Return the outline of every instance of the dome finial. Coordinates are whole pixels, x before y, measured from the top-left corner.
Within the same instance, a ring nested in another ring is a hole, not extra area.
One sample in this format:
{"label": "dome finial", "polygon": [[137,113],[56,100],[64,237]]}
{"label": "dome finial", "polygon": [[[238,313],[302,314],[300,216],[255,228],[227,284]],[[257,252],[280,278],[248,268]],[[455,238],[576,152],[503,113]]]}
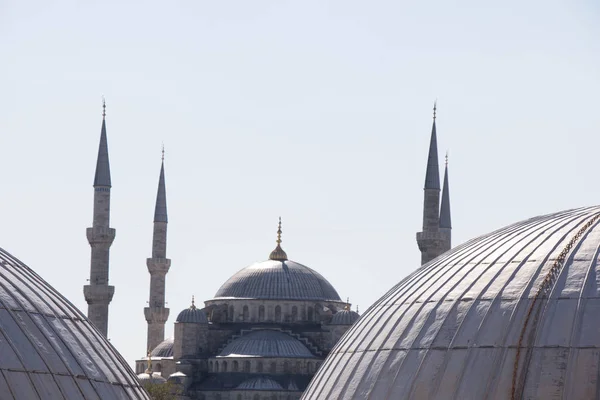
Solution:
{"label": "dome finial", "polygon": [[281,247],[281,241],[282,243],[281,236],[282,232],[281,225],[281,217],[279,217],[279,220],[277,234],[277,238],[276,242],[277,244],[276,248],[272,251],[269,257],[270,260],[285,261],[287,260],[287,254],[283,250]]}
{"label": "dome finial", "polygon": [[347,297],[346,305],[344,309],[347,311],[350,311],[351,309],[350,303],[349,301],[349,297]]}
{"label": "dome finial", "polygon": [[195,302],[195,298],[193,294],[192,297],[190,309],[196,309]]}
{"label": "dome finial", "polygon": [[145,372],[146,373],[151,375],[152,373],[152,367],[151,352],[149,349],[147,352],[147,368]]}

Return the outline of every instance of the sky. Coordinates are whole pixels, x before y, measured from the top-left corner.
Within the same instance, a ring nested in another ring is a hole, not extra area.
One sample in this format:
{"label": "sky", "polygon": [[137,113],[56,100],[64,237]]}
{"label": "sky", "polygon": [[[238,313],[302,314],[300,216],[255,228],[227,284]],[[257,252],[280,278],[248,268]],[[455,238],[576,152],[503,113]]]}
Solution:
{"label": "sky", "polygon": [[598,155],[600,147],[600,4],[595,1],[415,2],[389,1],[109,1],[85,2],[0,0],[0,169],[2,188],[0,199],[0,246],[25,262],[84,312],[88,312],[82,289],[89,275],[90,249],[84,230],[92,224],[93,179],[100,133],[103,95],[107,104],[106,119],[112,178],[111,226],[117,230],[110,257],[110,283],[116,287],[109,318],[109,338],[130,364],[146,354],[146,325],[143,310],[148,299],[149,281],[145,260],[151,253],[152,222],[163,142],[169,218],[167,255],[172,261],[165,294],[171,311],[165,334],[172,337],[174,318],[192,299],[209,300],[229,277],[249,264],[267,259],[275,245],[278,216],[283,217],[283,247],[289,258],[317,270],[361,312],[421,264],[414,233],[421,230],[424,178],[434,102],[437,98],[437,127],[440,161],[448,150],[454,245],[522,219],[559,210],[600,203]]}

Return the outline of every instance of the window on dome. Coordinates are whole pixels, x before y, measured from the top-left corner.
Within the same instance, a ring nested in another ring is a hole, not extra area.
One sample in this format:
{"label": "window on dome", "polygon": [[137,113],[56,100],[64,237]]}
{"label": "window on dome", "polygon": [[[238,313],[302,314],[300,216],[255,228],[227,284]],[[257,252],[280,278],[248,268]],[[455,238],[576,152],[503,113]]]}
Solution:
{"label": "window on dome", "polygon": [[276,363],[274,362],[273,361],[270,365],[270,373],[276,373]]}
{"label": "window on dome", "polygon": [[298,319],[298,310],[297,306],[293,306],[292,309],[292,322],[296,322]]}
{"label": "window on dome", "polygon": [[279,305],[275,307],[275,320],[276,322],[280,322],[281,320],[281,308]]}
{"label": "window on dome", "polygon": [[239,364],[238,361],[233,361],[233,370],[234,372],[238,372],[239,368]]}
{"label": "window on dome", "polygon": [[265,320],[265,308],[262,304],[260,307],[259,305],[259,321],[261,321],[261,322]]}
{"label": "window on dome", "polygon": [[227,362],[228,361],[224,361],[222,365],[222,372],[227,372],[227,367],[228,369]]}
{"label": "window on dome", "polygon": [[263,362],[261,361],[259,361],[257,365],[257,372],[262,373],[263,371]]}
{"label": "window on dome", "polygon": [[307,312],[307,320],[309,321],[313,321],[313,309],[312,307],[308,307]]}
{"label": "window on dome", "polygon": [[233,306],[229,306],[229,319],[230,321],[234,321],[235,320],[234,313],[234,308]]}
{"label": "window on dome", "polygon": [[243,321],[249,321],[249,309],[247,305],[244,305],[243,310]]}
{"label": "window on dome", "polygon": [[250,370],[251,366],[250,361],[245,361],[244,364],[244,372],[250,372]]}

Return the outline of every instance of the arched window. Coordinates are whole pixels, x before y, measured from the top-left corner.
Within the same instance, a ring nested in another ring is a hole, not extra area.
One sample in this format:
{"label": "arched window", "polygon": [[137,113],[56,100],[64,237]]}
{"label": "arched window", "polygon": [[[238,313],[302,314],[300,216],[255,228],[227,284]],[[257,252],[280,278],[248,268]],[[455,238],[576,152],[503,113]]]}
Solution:
{"label": "arched window", "polygon": [[160,372],[162,371],[162,367],[160,363],[157,363],[155,366],[155,372]]}
{"label": "arched window", "polygon": [[251,366],[250,361],[245,361],[244,364],[244,372],[250,372],[250,368]]}
{"label": "arched window", "polygon": [[219,372],[219,364],[216,360],[215,365],[215,372]]}
{"label": "arched window", "polygon": [[308,364],[307,365],[309,374],[315,373],[314,372],[314,364],[312,362],[308,362]]}
{"label": "arched window", "polygon": [[233,372],[238,372],[239,368],[239,364],[238,361],[233,361]]}
{"label": "arched window", "polygon": [[234,321],[235,320],[234,315],[234,308],[233,306],[229,306],[229,319],[230,321]]}
{"label": "arched window", "polygon": [[281,320],[281,308],[279,305],[275,307],[275,321],[280,322]]}
{"label": "arched window", "polygon": [[259,306],[259,321],[261,321],[261,322],[265,320],[265,309],[264,305],[260,305],[262,306]]}
{"label": "arched window", "polygon": [[243,310],[243,321],[249,321],[249,309],[247,305],[244,305]]}
{"label": "arched window", "polygon": [[263,371],[263,362],[261,361],[260,360],[257,364],[257,371],[258,373],[262,373]]}
{"label": "arched window", "polygon": [[291,318],[292,322],[296,322],[298,319],[298,310],[297,306],[293,306],[292,309],[292,313]]}
{"label": "arched window", "polygon": [[270,365],[270,373],[276,373],[276,362],[272,362]]}
{"label": "arched window", "polygon": [[298,360],[295,365],[295,368],[294,373],[301,373],[301,364]]}
{"label": "arched window", "polygon": [[227,372],[227,361],[224,361],[222,364],[222,372]]}
{"label": "arched window", "polygon": [[212,372],[213,372],[213,363],[211,360],[209,363],[209,371]]}
{"label": "arched window", "polygon": [[283,364],[283,372],[286,373],[290,373],[289,366],[289,364],[286,360]]}
{"label": "arched window", "polygon": [[307,320],[309,321],[313,321],[313,309],[312,307],[308,307],[307,312]]}

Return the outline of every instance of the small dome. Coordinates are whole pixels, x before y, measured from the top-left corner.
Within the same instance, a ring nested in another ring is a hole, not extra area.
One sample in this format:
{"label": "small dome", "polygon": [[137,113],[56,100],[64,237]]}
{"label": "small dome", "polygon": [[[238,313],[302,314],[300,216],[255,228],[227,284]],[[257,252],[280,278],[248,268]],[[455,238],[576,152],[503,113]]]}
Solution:
{"label": "small dome", "polygon": [[196,307],[192,304],[190,307],[181,311],[177,317],[176,322],[183,323],[191,323],[204,324],[208,324],[208,320],[204,312]]}
{"label": "small dome", "polygon": [[565,211],[529,219],[471,240],[425,264],[403,279],[368,309],[333,349],[303,395],[303,400],[388,398],[393,399],[592,399],[600,392],[600,382],[597,378],[600,342],[600,206]]}
{"label": "small dome", "polygon": [[244,381],[235,388],[238,390],[285,390],[279,383],[272,379],[267,377],[258,377],[252,378]]}
{"label": "small dome", "polygon": [[254,331],[234,340],[225,347],[217,357],[264,357],[297,358],[315,358],[306,346],[298,340],[280,331],[267,330]]}
{"label": "small dome", "polygon": [[155,357],[172,357],[173,355],[173,348],[174,342],[173,338],[168,338],[155,347],[151,352],[150,356],[154,358]]}
{"label": "small dome", "polygon": [[342,310],[334,314],[331,320],[330,325],[351,325],[358,320],[360,316],[357,312],[350,310]]}
{"label": "small dome", "polygon": [[24,399],[89,399],[93,398],[112,399],[145,399],[149,398],[139,383],[134,373],[112,345],[79,310],[32,270],[0,248],[0,372],[0,397]]}
{"label": "small dome", "polygon": [[167,380],[161,376],[162,375],[158,372],[152,372],[147,371],[145,372],[137,375],[138,379],[142,385],[149,384],[147,383],[156,384],[162,384],[167,382]]}
{"label": "small dome", "polygon": [[239,271],[226,281],[216,293],[215,298],[238,298],[263,299],[307,300],[326,301],[342,301],[334,288],[325,278],[315,271],[303,265],[290,260],[268,260],[253,264]]}

